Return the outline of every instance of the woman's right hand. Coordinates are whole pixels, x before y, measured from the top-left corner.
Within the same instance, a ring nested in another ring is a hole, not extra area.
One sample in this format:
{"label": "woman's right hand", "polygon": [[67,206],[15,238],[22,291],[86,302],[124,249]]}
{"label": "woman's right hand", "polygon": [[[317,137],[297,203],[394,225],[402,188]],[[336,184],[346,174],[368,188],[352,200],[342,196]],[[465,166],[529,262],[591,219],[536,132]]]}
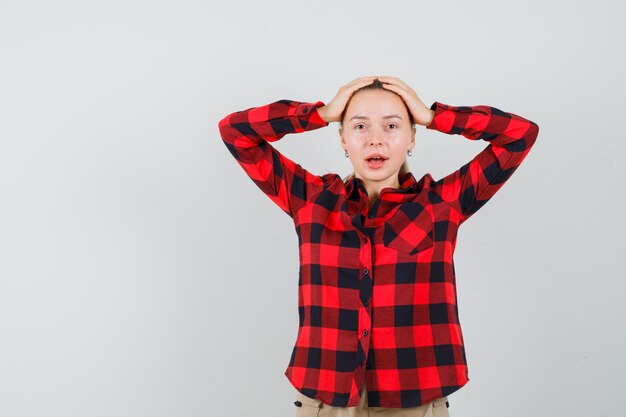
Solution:
{"label": "woman's right hand", "polygon": [[318,108],[317,110],[321,118],[328,123],[341,121],[341,116],[350,98],[355,91],[361,88],[373,83],[377,76],[367,76],[358,78],[340,88],[334,98],[326,105]]}

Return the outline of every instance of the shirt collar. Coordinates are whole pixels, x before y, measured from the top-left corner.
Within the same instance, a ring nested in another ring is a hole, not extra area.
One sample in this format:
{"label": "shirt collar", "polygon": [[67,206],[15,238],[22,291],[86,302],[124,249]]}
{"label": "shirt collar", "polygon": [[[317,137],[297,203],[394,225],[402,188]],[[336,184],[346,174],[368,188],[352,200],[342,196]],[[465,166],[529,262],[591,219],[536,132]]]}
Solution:
{"label": "shirt collar", "polygon": [[[411,172],[407,172],[405,173],[399,174],[398,180],[399,178],[400,187],[387,191],[390,192],[408,194],[419,194],[422,190],[425,184],[426,176],[422,177],[418,182]],[[353,175],[346,184],[346,194],[349,198],[360,190],[363,195],[366,191],[362,180]]]}

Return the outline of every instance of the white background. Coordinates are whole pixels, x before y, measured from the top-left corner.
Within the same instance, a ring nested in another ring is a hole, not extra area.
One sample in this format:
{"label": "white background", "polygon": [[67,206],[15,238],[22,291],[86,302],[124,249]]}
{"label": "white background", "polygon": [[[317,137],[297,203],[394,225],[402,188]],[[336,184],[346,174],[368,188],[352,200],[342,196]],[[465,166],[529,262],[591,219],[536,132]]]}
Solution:
{"label": "white background", "polygon": [[[624,3],[617,1],[456,1],[440,2],[308,1],[14,1],[0,0],[0,417],[53,416],[294,416],[295,391],[284,375],[297,330],[298,242],[290,219],[254,186],[222,144],[216,123],[228,113],[282,99],[328,102],[342,85],[361,75],[396,75],[409,83],[429,106],[435,100],[454,105],[487,104],[529,118],[540,125],[539,139],[525,161],[498,194],[461,228],[455,256],[460,311],[470,371],[470,383],[450,397],[452,417],[553,415],[574,416],[621,416],[625,355],[624,260],[626,148],[623,134],[626,86]],[[429,171],[437,180],[466,163],[487,144],[421,129],[410,165],[416,178]],[[283,139],[276,148],[314,173],[351,172],[340,146],[335,124],[327,128]]]}

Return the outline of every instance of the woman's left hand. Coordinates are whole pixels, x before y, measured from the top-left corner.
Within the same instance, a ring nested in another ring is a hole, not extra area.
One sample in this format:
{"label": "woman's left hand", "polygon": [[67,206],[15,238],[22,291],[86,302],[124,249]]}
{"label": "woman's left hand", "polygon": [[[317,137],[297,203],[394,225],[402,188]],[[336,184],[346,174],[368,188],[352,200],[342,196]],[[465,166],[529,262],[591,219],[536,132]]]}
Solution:
{"label": "woman's left hand", "polygon": [[383,83],[383,87],[399,95],[403,99],[411,113],[415,122],[420,125],[426,126],[430,124],[434,118],[435,112],[425,105],[414,90],[403,81],[396,77],[384,76],[378,76],[377,78]]}

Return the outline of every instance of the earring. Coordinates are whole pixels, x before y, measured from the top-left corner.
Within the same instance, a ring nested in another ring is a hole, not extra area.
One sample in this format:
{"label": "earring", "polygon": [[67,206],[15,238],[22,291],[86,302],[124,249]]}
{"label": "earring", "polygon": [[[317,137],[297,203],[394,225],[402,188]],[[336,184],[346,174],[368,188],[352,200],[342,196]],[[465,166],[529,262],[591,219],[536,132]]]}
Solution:
{"label": "earring", "polygon": [[409,157],[412,156],[412,150],[408,149],[410,150],[407,150],[407,154]]}
{"label": "earring", "polygon": [[348,152],[349,151],[345,150],[345,156],[346,158],[349,157]]}

